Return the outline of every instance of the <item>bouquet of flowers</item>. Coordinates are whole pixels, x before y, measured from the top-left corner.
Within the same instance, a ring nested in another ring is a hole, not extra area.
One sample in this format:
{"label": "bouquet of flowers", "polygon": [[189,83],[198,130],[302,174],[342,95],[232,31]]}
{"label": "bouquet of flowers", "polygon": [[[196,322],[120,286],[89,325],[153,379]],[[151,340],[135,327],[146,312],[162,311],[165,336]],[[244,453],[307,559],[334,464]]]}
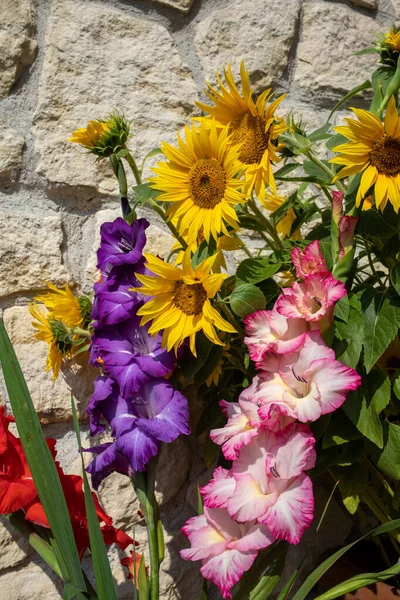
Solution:
{"label": "bouquet of flowers", "polygon": [[[0,409],[0,510],[64,581],[64,598],[117,599],[105,545],[115,543],[131,552],[121,560],[133,582],[132,597],[140,600],[159,600],[159,572],[164,554],[163,529],[154,491],[160,447],[182,436],[197,436],[211,480],[198,491],[198,512],[181,527],[189,542],[180,552],[182,560],[194,561],[204,579],[200,600],[207,600],[215,583],[222,598],[265,600],[279,583],[289,546],[298,544],[314,518],[320,521],[325,514],[314,514],[313,482],[325,477],[350,514],[377,526],[372,532],[389,567],[383,572],[351,578],[317,597],[321,600],[337,598],[364,585],[392,578],[399,573],[400,389],[399,351],[400,305],[399,217],[400,197],[400,119],[397,106],[400,83],[400,35],[394,27],[365,52],[376,53],[380,63],[368,81],[352,90],[332,110],[330,117],[351,98],[371,88],[369,110],[354,108],[343,124],[333,127],[330,122],[310,133],[300,119],[285,111],[284,95],[275,99],[271,88],[254,97],[244,60],[237,75],[227,64],[214,87],[208,82],[204,102],[197,103],[200,114],[179,133],[175,144],[163,143],[138,164],[128,147],[135,126],[118,110],[73,132],[71,139],[101,160],[108,159],[119,187],[121,216],[101,226],[97,263],[99,276],[91,297],[75,295],[68,285],[62,290],[52,285],[29,306],[38,338],[49,345],[46,368],[56,380],[63,362],[81,355],[99,372],[87,409],[91,435],[107,434],[107,440],[82,449],[73,397],[72,402],[77,440],[82,457],[82,477],[65,474],[57,461],[55,440],[45,439],[4,325],[0,322],[0,360],[14,417]],[[113,471],[131,479],[147,527],[148,551],[138,551],[135,535],[115,528],[90,487],[87,472],[95,491]],[[281,583],[280,599],[304,600],[323,574],[352,544],[330,557],[300,584],[296,582],[299,569]],[[151,209],[159,214],[175,239],[166,260],[145,251]],[[80,563],[88,548],[92,554],[95,584],[90,582]],[[194,394],[202,407],[201,415],[190,414]],[[147,160],[161,159],[145,179]],[[19,438],[9,431],[15,417]],[[136,182],[129,190],[128,168]],[[82,452],[91,456],[86,467]]]}

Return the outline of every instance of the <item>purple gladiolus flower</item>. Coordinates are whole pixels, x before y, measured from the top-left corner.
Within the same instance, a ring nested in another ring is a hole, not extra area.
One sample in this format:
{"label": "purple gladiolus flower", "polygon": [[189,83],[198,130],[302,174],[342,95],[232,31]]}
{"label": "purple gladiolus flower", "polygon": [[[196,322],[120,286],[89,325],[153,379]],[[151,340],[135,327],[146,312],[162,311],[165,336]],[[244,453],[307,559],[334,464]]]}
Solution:
{"label": "purple gladiolus flower", "polygon": [[86,413],[89,414],[90,420],[90,434],[95,435],[103,432],[106,428],[105,424],[101,422],[103,416],[109,421],[114,417],[115,411],[114,405],[117,403],[119,395],[119,386],[110,376],[100,376],[96,378],[94,385],[94,391],[91,397]]}
{"label": "purple gladiolus flower", "polygon": [[89,465],[88,465],[86,469],[91,475],[92,484],[94,489],[97,490],[102,480],[112,473],[117,472],[128,476],[133,477],[135,473],[130,463],[129,458],[117,450],[117,442],[110,442],[88,449],[84,449],[85,452],[90,452],[97,455]]}
{"label": "purple gladiolus flower", "polygon": [[96,321],[95,325],[99,322],[108,325],[112,325],[126,320],[135,315],[137,310],[147,298],[131,290],[132,287],[140,286],[140,282],[136,279],[136,272],[143,273],[144,269],[144,258],[135,265],[123,265],[112,269],[110,274],[103,283],[95,283],[94,288],[95,297],[92,310],[92,319]]}
{"label": "purple gladiolus flower", "polygon": [[129,397],[140,388],[149,377],[163,377],[172,371],[175,363],[175,357],[173,351],[168,352],[165,348],[161,348],[161,334],[155,338],[148,334],[149,325],[140,326],[140,317],[135,316],[124,322],[112,327],[97,327],[92,339],[91,358],[92,364],[98,357],[102,358],[104,370],[115,379],[120,387],[120,395],[125,398]]}
{"label": "purple gladiolus flower", "polygon": [[104,273],[109,273],[112,267],[124,264],[136,264],[142,257],[142,252],[146,242],[145,229],[150,225],[146,219],[137,219],[130,225],[120,217],[111,222],[103,223],[100,230],[101,236],[101,243],[97,255],[98,260],[97,267]]}

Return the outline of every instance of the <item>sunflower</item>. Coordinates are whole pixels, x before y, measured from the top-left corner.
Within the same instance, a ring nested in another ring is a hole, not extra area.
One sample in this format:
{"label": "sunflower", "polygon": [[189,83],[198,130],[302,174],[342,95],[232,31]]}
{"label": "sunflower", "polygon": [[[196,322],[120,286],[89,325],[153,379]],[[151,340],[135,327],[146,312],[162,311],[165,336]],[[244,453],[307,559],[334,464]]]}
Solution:
{"label": "sunflower", "polygon": [[103,119],[89,121],[86,128],[81,128],[73,132],[71,137],[68,141],[79,144],[100,158],[108,157],[119,152],[120,150],[124,149],[130,133],[130,124],[126,119],[123,113],[115,112],[108,115]]}
{"label": "sunflower", "polygon": [[209,128],[202,122],[199,127],[185,127],[185,140],[178,135],[178,149],[164,142],[161,148],[168,161],[159,163],[153,170],[157,176],[149,179],[152,187],[162,192],[158,197],[159,201],[171,203],[167,213],[169,218],[176,223],[180,233],[186,233],[191,238],[195,239],[202,228],[204,237],[208,242],[211,236],[217,239],[219,232],[228,235],[226,224],[238,230],[238,218],[234,209],[236,204],[245,202],[245,197],[239,189],[244,183],[235,177],[240,169],[238,157],[239,150],[228,145],[228,127],[218,130],[214,122]]}
{"label": "sunflower", "polygon": [[56,334],[54,326],[55,323],[46,317],[40,310],[36,304],[32,303],[29,308],[30,313],[35,320],[32,324],[37,330],[35,337],[40,340],[45,341],[49,346],[49,350],[46,363],[46,372],[52,370],[53,372],[52,379],[56,380],[58,376],[62,362],[63,354],[59,347],[56,338]]}
{"label": "sunflower", "polygon": [[350,141],[335,147],[333,151],[342,153],[329,161],[344,166],[333,180],[363,172],[355,203],[358,207],[367,194],[369,189],[374,186],[375,205],[383,211],[388,201],[393,205],[394,210],[398,212],[400,205],[400,121],[394,97],[391,96],[383,124],[376,116],[368,111],[354,108],[352,109],[358,119],[345,119],[348,125],[335,127],[335,130]]}
{"label": "sunflower", "polygon": [[[293,208],[289,208],[285,215],[282,217],[276,226],[276,230],[282,239],[289,238],[295,240],[301,240],[301,233],[299,229],[296,229],[290,236],[292,226],[296,219],[296,214]],[[268,210],[272,212],[276,210],[285,202],[285,198],[277,194],[266,194],[265,198],[262,202],[263,206]]]}
{"label": "sunflower", "polygon": [[97,147],[102,138],[108,133],[110,129],[109,125],[105,122],[94,120],[90,120],[85,128],[80,128],[76,130],[72,133],[72,137],[68,139],[68,141],[82,145],[86,148],[91,149]]}
{"label": "sunflower", "polygon": [[286,129],[286,124],[284,120],[275,117],[275,111],[285,95],[281,96],[268,105],[272,95],[271,89],[265,90],[258,98],[256,102],[253,101],[250,87],[249,76],[242,60],[240,69],[242,88],[242,95],[238,90],[233,77],[230,65],[224,69],[224,75],[227,87],[224,86],[217,71],[216,76],[221,91],[218,91],[208,83],[204,92],[214,106],[198,102],[195,103],[202,111],[214,117],[220,126],[229,126],[230,138],[230,144],[240,144],[239,158],[245,170],[245,191],[249,196],[253,188],[260,199],[264,199],[266,186],[276,189],[275,181],[271,165],[281,160],[277,154],[278,146],[278,138]]}
{"label": "sunflower", "polygon": [[210,302],[220,288],[227,274],[210,274],[216,255],[208,258],[193,269],[191,263],[191,254],[189,250],[185,254],[181,269],[171,265],[154,256],[145,253],[147,269],[156,275],[150,276],[135,274],[144,287],[133,289],[144,295],[153,297],[138,310],[137,315],[142,316],[141,325],[153,320],[148,332],[153,335],[163,329],[162,345],[168,349],[174,348],[175,354],[186,338],[190,338],[190,349],[196,357],[195,340],[196,333],[202,330],[211,342],[218,345],[224,345],[218,337],[215,327],[225,332],[236,333],[234,327],[222,317],[212,306]]}
{"label": "sunflower", "polygon": [[43,303],[52,315],[53,319],[61,321],[69,327],[79,327],[82,325],[83,319],[79,300],[72,292],[67,283],[65,287],[65,290],[59,289],[51,283],[46,283],[50,291],[42,295],[37,296],[33,299],[37,302]]}
{"label": "sunflower", "polygon": [[400,52],[400,32],[399,30],[398,32],[396,27],[394,27],[389,29],[389,30],[385,35],[385,41],[388,46],[393,50],[397,52]]}

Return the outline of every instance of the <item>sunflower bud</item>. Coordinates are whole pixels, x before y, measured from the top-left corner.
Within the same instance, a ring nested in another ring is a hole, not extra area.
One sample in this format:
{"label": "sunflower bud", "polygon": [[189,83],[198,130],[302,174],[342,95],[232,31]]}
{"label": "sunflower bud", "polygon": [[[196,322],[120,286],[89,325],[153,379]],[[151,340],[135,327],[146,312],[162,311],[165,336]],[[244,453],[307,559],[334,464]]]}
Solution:
{"label": "sunflower bud", "polygon": [[107,157],[117,153],[124,148],[129,136],[130,129],[130,125],[122,113],[115,112],[109,115],[104,119],[89,121],[86,128],[81,128],[73,132],[72,136],[69,141],[80,144],[90,152],[96,155],[99,159]]}
{"label": "sunflower bud", "polygon": [[380,54],[380,59],[381,63],[391,66],[396,66],[398,58],[400,54],[400,32],[394,24],[388,31],[387,33],[379,35],[374,46],[376,51]]}

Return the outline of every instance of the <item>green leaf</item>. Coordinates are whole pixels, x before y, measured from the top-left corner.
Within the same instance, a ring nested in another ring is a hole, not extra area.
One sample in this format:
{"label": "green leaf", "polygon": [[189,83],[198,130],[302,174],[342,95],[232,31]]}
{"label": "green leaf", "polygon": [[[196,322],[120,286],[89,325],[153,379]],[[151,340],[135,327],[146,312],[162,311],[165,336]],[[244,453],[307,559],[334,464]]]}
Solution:
{"label": "green leaf", "polygon": [[310,176],[314,177],[320,181],[325,182],[325,186],[331,184],[332,178],[321,168],[317,165],[311,161],[304,161],[303,164],[304,171]]}
{"label": "green leaf", "polygon": [[153,189],[149,183],[143,183],[133,187],[135,194],[135,201],[140,204],[145,205],[149,199],[153,199],[156,198],[160,195],[160,191]]}
{"label": "green leaf", "polygon": [[371,88],[371,82],[368,80],[361,84],[355,87],[351,90],[335,105],[330,114],[328,118],[328,122],[335,111],[336,112],[344,103],[345,103],[350,99],[364,90],[367,89]]}
{"label": "green leaf", "polygon": [[64,585],[63,592],[63,600],[71,600],[74,598],[82,598],[82,597],[86,598],[90,597],[88,595],[84,593],[85,592],[74,585],[70,583],[68,583]]}
{"label": "green leaf", "polygon": [[291,600],[306,600],[308,594],[325,573],[332,567],[335,562],[356,544],[370,535],[375,536],[400,528],[400,519],[398,519],[379,526],[352,543],[345,546],[333,554],[316,568],[306,579]]}
{"label": "green leaf", "polygon": [[343,143],[349,142],[347,141],[349,140],[342,135],[340,134],[335,134],[326,142],[326,146],[331,152],[333,148]]}
{"label": "green leaf", "polygon": [[315,130],[308,135],[308,139],[314,142],[329,138],[332,136],[328,133],[332,126],[331,123],[327,122],[321,127]]}
{"label": "green leaf", "polygon": [[381,239],[390,237],[398,233],[396,227],[394,227],[392,223],[385,219],[383,215],[375,209],[365,211],[361,211],[357,225],[357,232],[363,236],[368,236],[372,238],[377,238]]}
{"label": "green leaf", "polygon": [[275,263],[271,264],[268,258],[249,258],[241,262],[238,267],[236,272],[237,278],[244,282],[252,284],[258,283],[268,279],[280,269],[282,263]]}
{"label": "green leaf", "polygon": [[339,490],[341,493],[343,503],[351,515],[355,514],[358,508],[361,498],[362,493],[366,490],[368,483],[368,474],[364,467],[360,464],[356,464],[345,468],[334,468],[334,474],[339,480]]}
{"label": "green leaf", "polygon": [[184,354],[179,363],[181,368],[182,374],[187,381],[191,380],[199,370],[203,366],[209,355],[213,346],[212,341],[211,343],[201,331],[196,336],[196,343],[197,359],[188,351]]}
{"label": "green leaf", "polygon": [[379,52],[376,48],[372,47],[368,48],[365,48],[355,53],[354,52],[354,56],[361,56],[367,54],[375,53],[379,53]]}
{"label": "green leaf", "polygon": [[396,397],[396,398],[400,400],[400,370],[396,370],[393,377],[393,391]]}
{"label": "green leaf", "polygon": [[385,95],[387,88],[391,81],[396,71],[396,67],[390,67],[381,65],[373,72],[371,80],[373,89],[374,88],[375,90],[378,84],[381,88],[383,95]]}
{"label": "green leaf", "polygon": [[222,346],[213,345],[207,359],[200,368],[197,372],[194,377],[194,384],[198,387],[207,380],[210,375],[211,375],[222,358],[223,353],[224,349]]}
{"label": "green leaf", "polygon": [[399,262],[391,269],[390,274],[390,280],[392,284],[398,295],[400,295],[400,262]]}
{"label": "green leaf", "polygon": [[246,229],[252,231],[264,232],[265,228],[263,224],[261,223],[259,219],[252,215],[248,214],[239,214],[239,224],[241,229]]}
{"label": "green leaf", "polygon": [[277,598],[277,600],[288,600],[291,591],[298,576],[300,569],[302,565],[303,561],[302,561],[299,566],[299,567],[294,570],[291,576],[282,589]]}
{"label": "green leaf", "polygon": [[364,314],[364,329],[365,333],[363,342],[365,366],[368,373],[395,337],[399,329],[400,317],[400,308],[392,304],[387,292],[382,292],[374,288],[365,291],[361,298]]}
{"label": "green leaf", "polygon": [[192,258],[192,267],[194,268],[196,267],[205,260],[216,253],[216,242],[212,236],[208,243],[204,240],[197,249]]}
{"label": "green leaf", "polygon": [[364,573],[353,577],[335,586],[323,594],[318,596],[315,600],[333,600],[337,598],[342,598],[344,595],[361,588],[370,586],[380,581],[384,581],[391,578],[400,572],[400,559],[396,564],[389,568],[378,573]]}
{"label": "green leaf", "polygon": [[[351,302],[348,306],[349,311],[347,322],[335,319],[335,336],[342,344],[339,349],[335,344],[333,348],[335,351],[337,359],[346,365],[352,368],[356,368],[361,354],[364,337],[364,321],[363,316],[354,305],[359,301],[357,296],[353,296]],[[335,306],[335,312],[345,316],[345,301],[341,307]]]}
{"label": "green leaf", "polygon": [[89,485],[83,458],[79,424],[73,397],[71,394],[71,404],[74,427],[81,459],[83,483],[85,502],[86,515],[88,526],[90,544],[90,548],[92,555],[93,568],[97,587],[97,592],[99,600],[117,600],[116,591],[105,544],[103,539],[91,489]]}
{"label": "green leaf", "polygon": [[230,297],[230,305],[234,313],[240,317],[243,318],[256,310],[265,309],[266,303],[264,295],[255,285],[247,284],[239,284],[233,291]]}
{"label": "green leaf", "polygon": [[142,553],[139,565],[138,575],[138,579],[139,599],[146,599],[148,591],[148,580],[146,575],[145,560],[144,556]]}
{"label": "green leaf", "polygon": [[281,541],[259,553],[257,558],[238,591],[234,596],[234,600],[266,600],[275,588],[279,581],[284,565],[289,544]]}
{"label": "green leaf", "polygon": [[292,154],[298,155],[303,153],[307,151],[312,145],[311,141],[305,137],[297,133],[284,133],[280,136],[280,140],[294,153]]}
{"label": "green leaf", "polygon": [[359,438],[362,437],[360,433],[342,410],[339,410],[334,413],[328,426],[324,434],[322,442],[322,448],[324,449],[344,444]]}
{"label": "green leaf", "polygon": [[276,225],[286,214],[290,208],[292,208],[297,199],[297,191],[292,194],[273,212],[270,216],[271,221]]}
{"label": "green leaf", "polygon": [[389,477],[396,481],[400,481],[400,462],[399,458],[400,454],[400,426],[390,422],[386,421],[384,425],[384,446],[382,451],[378,454],[376,450],[372,452],[372,456],[378,467],[382,471]]}
{"label": "green leaf", "polygon": [[274,177],[279,180],[281,176],[282,177],[285,176],[300,166],[296,163],[287,163],[282,167],[274,173]]}
{"label": "green leaf", "polygon": [[66,502],[55,464],[42,431],[41,426],[15,353],[6,331],[0,318],[0,361],[8,394],[22,444],[31,473],[52,532],[53,540],[52,545],[65,582],[72,584],[80,590],[86,590],[85,581],[83,575]]}
{"label": "green leaf", "polygon": [[334,318],[343,321],[347,324],[350,314],[350,306],[349,297],[346,293],[346,295],[342,297],[339,301],[335,303],[334,308]]}
{"label": "green leaf", "polygon": [[383,430],[381,421],[379,417],[380,414],[390,401],[390,382],[383,371],[377,369],[373,371],[366,377],[364,377],[361,384],[357,390],[350,392],[346,401],[343,406],[343,410],[352,422],[362,434],[379,448],[383,448]]}
{"label": "green leaf", "polygon": [[144,166],[147,160],[152,157],[158,155],[163,154],[161,148],[155,148],[147,153],[142,162],[141,169],[141,173],[143,172]]}

